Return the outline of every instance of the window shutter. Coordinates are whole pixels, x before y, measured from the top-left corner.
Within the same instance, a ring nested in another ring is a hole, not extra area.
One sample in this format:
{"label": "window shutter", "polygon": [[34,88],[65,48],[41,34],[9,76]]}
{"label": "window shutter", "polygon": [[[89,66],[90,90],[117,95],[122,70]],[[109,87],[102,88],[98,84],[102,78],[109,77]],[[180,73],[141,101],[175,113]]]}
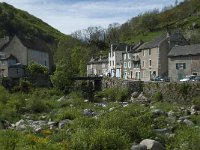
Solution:
{"label": "window shutter", "polygon": [[176,68],[178,71],[179,67],[179,64],[177,62],[176,64]]}
{"label": "window shutter", "polygon": [[186,69],[186,63],[183,63],[183,69]]}

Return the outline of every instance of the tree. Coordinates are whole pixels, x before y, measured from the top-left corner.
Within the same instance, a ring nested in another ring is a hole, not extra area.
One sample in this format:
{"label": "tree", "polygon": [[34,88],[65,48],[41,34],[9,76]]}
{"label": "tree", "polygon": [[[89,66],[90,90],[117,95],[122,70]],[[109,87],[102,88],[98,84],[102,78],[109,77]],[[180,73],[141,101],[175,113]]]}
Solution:
{"label": "tree", "polygon": [[34,76],[38,74],[48,75],[48,71],[47,67],[43,66],[43,65],[32,62],[28,65],[27,70],[27,71],[30,76]]}
{"label": "tree", "polygon": [[71,56],[67,56],[69,57],[65,59],[62,59],[62,60],[58,62],[56,69],[56,70],[52,76],[51,77],[51,82],[52,82],[54,87],[64,92],[67,92],[71,90],[69,89],[73,86],[74,80],[73,78],[76,73],[75,69],[71,60]]}

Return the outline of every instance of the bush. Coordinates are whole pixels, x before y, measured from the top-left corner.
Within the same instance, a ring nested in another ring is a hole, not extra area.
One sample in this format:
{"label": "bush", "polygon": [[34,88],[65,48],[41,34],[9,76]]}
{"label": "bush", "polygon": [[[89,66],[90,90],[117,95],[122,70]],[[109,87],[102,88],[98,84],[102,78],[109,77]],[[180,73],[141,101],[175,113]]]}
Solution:
{"label": "bush", "polygon": [[74,150],[103,150],[112,149],[117,150],[128,149],[128,143],[130,143],[129,138],[125,135],[119,130],[111,129],[102,129],[98,128],[100,129],[90,130],[82,129],[78,130],[74,135],[73,133],[71,144],[71,149]]}
{"label": "bush", "polygon": [[193,105],[198,105],[196,106],[200,107],[200,96],[197,96],[193,98],[192,101]]}
{"label": "bush", "polygon": [[191,127],[185,126],[181,126],[177,129],[176,133],[176,137],[175,135],[173,142],[172,140],[171,143],[167,143],[166,146],[168,150],[170,150],[176,148],[183,150],[197,150],[199,149],[200,133],[200,128]]}
{"label": "bush", "polygon": [[105,97],[108,99],[106,100],[113,101],[125,101],[127,99],[129,90],[127,89],[129,88],[118,89],[120,88],[110,88],[106,89],[103,91],[97,93],[96,96],[97,97],[101,98]]}
{"label": "bush", "polygon": [[163,97],[162,98],[162,93],[160,92],[156,92],[156,93],[152,95],[152,100],[156,102],[162,101]]}
{"label": "bush", "polygon": [[50,108],[48,104],[45,100],[41,100],[41,99],[35,96],[32,97],[28,100],[27,105],[28,110],[35,113],[47,112],[51,109]]}

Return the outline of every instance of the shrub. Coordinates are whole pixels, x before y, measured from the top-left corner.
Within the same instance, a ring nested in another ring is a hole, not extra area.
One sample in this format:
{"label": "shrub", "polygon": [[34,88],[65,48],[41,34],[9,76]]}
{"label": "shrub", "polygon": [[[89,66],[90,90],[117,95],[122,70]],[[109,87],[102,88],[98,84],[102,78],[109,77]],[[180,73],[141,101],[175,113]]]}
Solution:
{"label": "shrub", "polygon": [[128,88],[118,89],[120,88],[109,88],[107,89],[106,89],[103,91],[97,93],[96,96],[96,97],[100,97],[100,98],[105,97],[108,99],[106,100],[115,101],[122,101],[126,100],[126,99],[128,96],[128,92],[129,92]]}
{"label": "shrub", "polygon": [[177,129],[176,133],[176,137],[175,135],[173,142],[172,140],[171,143],[167,143],[166,145],[167,149],[171,149],[176,148],[183,150],[197,150],[199,149],[200,133],[200,128],[191,127],[185,126],[181,126]]}
{"label": "shrub", "polygon": [[36,113],[46,112],[50,109],[47,102],[44,101],[46,100],[41,100],[41,99],[35,96],[34,96],[30,98],[27,103],[27,107],[29,111]]}
{"label": "shrub", "polygon": [[92,134],[91,138],[90,139],[89,149],[92,150],[106,150],[110,149],[119,150],[128,149],[129,147],[129,142],[130,144],[129,138],[128,136],[119,130],[113,129],[96,129]]}
{"label": "shrub", "polygon": [[193,98],[192,101],[193,104],[198,106],[199,108],[200,106],[200,96],[197,96]]}
{"label": "shrub", "polygon": [[157,92],[152,95],[152,100],[157,102],[162,101],[163,97],[162,98],[162,93],[161,92]]}
{"label": "shrub", "polygon": [[17,148],[17,145],[18,143],[22,137],[20,132],[13,130],[0,130],[0,146],[2,150],[13,150]]}
{"label": "shrub", "polygon": [[113,149],[117,150],[128,149],[128,143],[130,143],[129,138],[119,130],[113,129],[105,129],[97,128],[99,129],[91,130],[82,129],[78,130],[75,134],[73,134],[71,141],[71,149],[74,150],[100,150]]}

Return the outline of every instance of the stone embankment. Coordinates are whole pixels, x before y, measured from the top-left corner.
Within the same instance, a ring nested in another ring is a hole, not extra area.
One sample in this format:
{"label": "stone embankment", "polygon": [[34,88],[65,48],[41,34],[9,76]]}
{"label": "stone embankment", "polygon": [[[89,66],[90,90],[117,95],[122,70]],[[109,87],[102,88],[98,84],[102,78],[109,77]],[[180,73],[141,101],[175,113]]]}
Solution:
{"label": "stone embankment", "polygon": [[177,102],[182,102],[187,103],[192,101],[192,98],[200,94],[200,82],[144,82],[140,81],[126,80],[115,78],[104,78],[102,81],[102,89],[111,88],[113,87],[124,88],[128,87],[130,89],[130,93],[135,93],[133,92],[141,93],[147,97],[147,98],[151,98],[153,95],[158,94],[162,96],[162,100],[164,101]]}

